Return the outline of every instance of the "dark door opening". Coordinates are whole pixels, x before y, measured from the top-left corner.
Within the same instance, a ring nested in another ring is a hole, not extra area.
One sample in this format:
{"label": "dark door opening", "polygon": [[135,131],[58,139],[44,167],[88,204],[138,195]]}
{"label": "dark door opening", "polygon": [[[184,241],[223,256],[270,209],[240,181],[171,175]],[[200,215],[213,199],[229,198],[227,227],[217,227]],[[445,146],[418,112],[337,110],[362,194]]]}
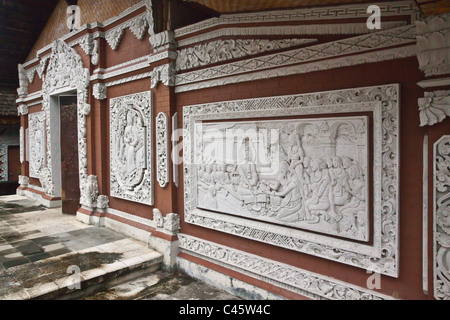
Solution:
{"label": "dark door opening", "polygon": [[71,214],[75,215],[79,207],[80,194],[79,179],[78,146],[77,110],[77,96],[59,96],[60,115],[61,119],[60,123],[61,151],[61,184],[62,190],[61,194],[62,206],[62,212],[66,214]]}

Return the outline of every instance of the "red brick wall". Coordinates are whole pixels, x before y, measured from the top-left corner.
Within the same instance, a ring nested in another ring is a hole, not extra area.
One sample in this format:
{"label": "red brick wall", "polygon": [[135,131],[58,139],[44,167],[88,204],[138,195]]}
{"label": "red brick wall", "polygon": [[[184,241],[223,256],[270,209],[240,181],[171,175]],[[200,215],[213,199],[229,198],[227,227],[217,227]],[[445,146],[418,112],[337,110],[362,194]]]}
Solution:
{"label": "red brick wall", "polygon": [[[430,299],[422,291],[422,147],[423,136],[426,129],[419,127],[419,118],[417,99],[423,96],[423,91],[415,84],[424,78],[418,67],[417,58],[412,58],[376,63],[292,76],[262,80],[193,91],[178,94],[176,98],[177,110],[181,116],[183,106],[210,102],[294,94],[360,87],[396,83],[400,83],[401,102],[400,137],[400,240],[400,275],[398,279],[381,275],[381,293],[405,299]],[[254,254],[364,287],[369,276],[365,270],[290,250],[277,247],[184,223],[181,230],[185,233]],[[217,270],[266,289],[268,285],[231,271],[206,263],[201,263]],[[443,131],[448,131],[450,118],[428,131],[441,131],[430,139],[435,141]],[[183,218],[183,188],[178,188],[178,212]],[[282,289],[269,287],[269,291],[288,296]],[[180,182],[183,174],[182,166],[180,166]],[[182,127],[182,117],[180,117],[178,126]],[[193,261],[200,261],[189,257]]]}

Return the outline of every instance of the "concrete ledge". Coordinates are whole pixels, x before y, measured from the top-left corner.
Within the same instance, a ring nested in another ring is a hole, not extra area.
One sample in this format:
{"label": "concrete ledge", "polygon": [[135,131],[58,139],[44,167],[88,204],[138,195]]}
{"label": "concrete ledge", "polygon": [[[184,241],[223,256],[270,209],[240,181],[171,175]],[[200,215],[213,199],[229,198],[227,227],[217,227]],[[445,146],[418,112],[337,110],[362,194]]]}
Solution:
{"label": "concrete ledge", "polygon": [[48,208],[54,208],[61,207],[62,203],[61,199],[59,198],[52,198],[48,196],[47,196],[42,192],[35,190],[31,188],[25,188],[19,187],[17,190],[17,195],[24,196],[33,199],[37,201],[42,205]]}
{"label": "concrete ledge", "polygon": [[[147,253],[134,256],[130,256],[118,261],[95,268],[83,271],[78,275],[71,275],[67,273],[60,272],[61,277],[54,279],[43,276],[44,281],[29,288],[24,288],[16,292],[6,296],[1,297],[2,300],[18,300],[35,299],[39,300],[58,299],[73,299],[102,290],[112,285],[116,285],[122,282],[144,275],[154,272],[160,268],[164,256],[157,252],[148,250]],[[57,258],[52,258],[45,260],[45,263],[51,263],[70,258],[79,252],[62,255]],[[81,252],[87,252],[86,250]]]}

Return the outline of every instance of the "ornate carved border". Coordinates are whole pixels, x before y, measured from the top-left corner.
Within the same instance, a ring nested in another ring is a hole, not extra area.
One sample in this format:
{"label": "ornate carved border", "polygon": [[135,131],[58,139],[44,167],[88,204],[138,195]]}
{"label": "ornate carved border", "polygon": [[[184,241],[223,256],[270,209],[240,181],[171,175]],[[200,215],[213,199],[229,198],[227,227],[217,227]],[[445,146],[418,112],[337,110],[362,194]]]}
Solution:
{"label": "ornate carved border", "polygon": [[159,184],[162,188],[166,187],[169,182],[169,144],[168,121],[168,116],[163,112],[159,112],[156,118],[156,148],[157,176],[157,180]]}
{"label": "ornate carved border", "polygon": [[[153,127],[151,119],[153,115],[152,95],[151,91],[142,92],[118,97],[110,99],[110,165],[110,190],[111,196],[131,201],[149,205],[153,205],[154,201],[153,190],[154,190],[153,175],[153,149],[152,145],[153,133],[152,135]],[[139,118],[142,122],[142,126],[146,128],[143,134],[144,141],[141,142],[144,144],[145,167],[142,173],[142,177],[137,185],[130,189],[123,185],[114,165],[115,149],[115,144],[116,138],[112,135],[116,133],[116,123],[121,112],[126,109],[132,109],[135,114],[139,114]]]}
{"label": "ornate carved border", "polygon": [[[80,204],[90,207],[94,207],[97,200],[98,193],[98,189],[94,190],[91,187],[96,185],[91,180],[96,180],[96,176],[91,176],[88,180],[87,161],[87,147],[86,124],[86,118],[90,113],[91,108],[88,102],[88,91],[90,79],[89,69],[84,68],[82,60],[75,50],[61,40],[56,40],[53,44],[52,52],[49,60],[46,74],[42,89],[42,108],[45,114],[47,135],[47,146],[51,146],[52,134],[50,126],[50,95],[59,90],[71,90],[76,89],[77,93],[78,149],[80,189]],[[55,195],[54,183],[52,177],[52,159],[51,148],[47,147],[47,165],[40,174],[40,179],[43,189],[48,195]]]}
{"label": "ornate carved border", "polygon": [[433,203],[434,221],[434,277],[434,298],[441,300],[450,300],[450,268],[449,264],[450,258],[450,173],[449,169],[450,165],[450,135],[443,135],[434,145],[434,160],[433,164],[434,172],[434,199]]}
{"label": "ornate carved border", "polygon": [[278,286],[300,294],[313,299],[342,300],[376,300],[393,299],[393,298],[376,292],[315,273],[261,257],[238,250],[184,234],[178,234],[181,250],[190,254],[225,267],[267,282],[273,283]]}
{"label": "ornate carved border", "polygon": [[[399,212],[398,207],[399,181],[398,162],[399,156],[399,85],[387,85],[298,95],[231,101],[184,107],[183,113],[184,139],[184,163],[185,221],[190,223],[278,246],[389,275],[398,278],[399,255],[398,250]],[[310,233],[277,226],[197,209],[195,205],[195,194],[192,189],[195,185],[195,177],[193,169],[193,151],[192,146],[194,134],[193,129],[196,121],[218,119],[277,117],[285,115],[296,115],[355,112],[370,111],[374,114],[374,223],[373,229],[374,239],[372,246],[315,235]]]}
{"label": "ornate carved border", "polygon": [[0,181],[8,181],[8,145],[4,144],[0,144],[0,163],[1,161],[0,168],[1,172],[0,173]]}

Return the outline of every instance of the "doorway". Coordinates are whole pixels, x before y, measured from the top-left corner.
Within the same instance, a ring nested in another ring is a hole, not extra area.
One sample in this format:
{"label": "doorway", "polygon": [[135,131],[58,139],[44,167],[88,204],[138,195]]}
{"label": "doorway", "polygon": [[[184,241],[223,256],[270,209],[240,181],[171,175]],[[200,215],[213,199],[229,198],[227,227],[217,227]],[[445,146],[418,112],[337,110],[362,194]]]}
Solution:
{"label": "doorway", "polygon": [[62,213],[75,215],[79,207],[80,197],[79,172],[78,151],[77,99],[77,95],[59,95],[60,125],[60,141],[61,163],[61,189]]}

